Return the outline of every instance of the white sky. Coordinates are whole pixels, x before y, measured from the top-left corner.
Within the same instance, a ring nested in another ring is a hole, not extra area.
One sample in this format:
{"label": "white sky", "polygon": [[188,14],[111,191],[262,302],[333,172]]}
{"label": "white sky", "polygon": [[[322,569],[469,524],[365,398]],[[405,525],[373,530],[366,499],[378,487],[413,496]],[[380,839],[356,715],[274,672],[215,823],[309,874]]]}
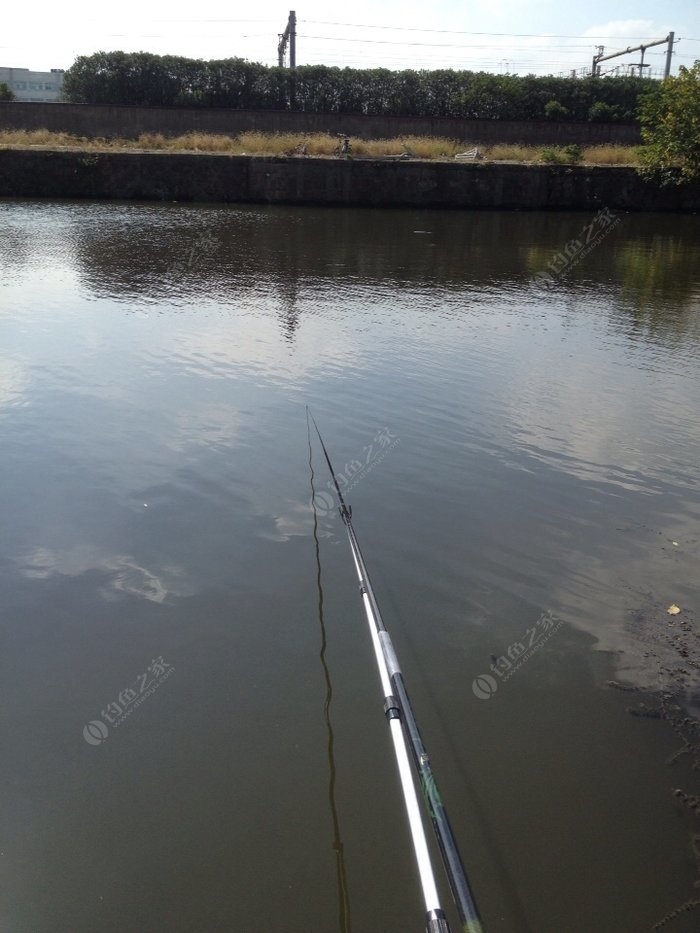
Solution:
{"label": "white sky", "polygon": [[[360,67],[419,68],[450,67],[513,73],[557,74],[588,66],[599,43],[611,52],[650,38],[663,38],[672,29],[681,40],[675,47],[673,73],[679,64],[691,65],[700,55],[700,3],[684,0],[672,4],[592,1],[576,4],[537,0],[516,3],[511,0],[438,0],[429,5],[408,1],[373,3],[361,0],[351,4],[301,0],[298,7],[297,63]],[[261,0],[251,6],[213,0],[206,5],[176,4],[162,0],[97,5],[86,0],[65,0],[59,3],[36,0],[31,4],[7,4],[3,11],[0,38],[0,65],[40,70],[70,66],[77,55],[103,50],[146,51],[208,59],[237,56],[276,65],[278,34],[285,29],[290,3]],[[665,48],[648,49],[645,59],[655,71],[663,68]],[[613,64],[639,61],[637,52]]]}

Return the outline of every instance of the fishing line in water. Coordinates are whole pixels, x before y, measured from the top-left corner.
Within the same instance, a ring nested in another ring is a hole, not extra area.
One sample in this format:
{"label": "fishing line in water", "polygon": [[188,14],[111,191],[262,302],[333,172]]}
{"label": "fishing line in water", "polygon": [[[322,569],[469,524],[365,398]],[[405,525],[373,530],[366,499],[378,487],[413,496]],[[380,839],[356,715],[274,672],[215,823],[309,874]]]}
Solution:
{"label": "fishing line in water", "polygon": [[318,518],[315,497],[315,476],[313,467],[310,425],[307,417],[307,430],[309,450],[309,463],[313,528],[316,568],[316,582],[318,594],[318,613],[320,632],[320,650],[319,654],[326,688],[323,711],[327,734],[327,753],[329,774],[328,789],[328,797],[333,829],[333,842],[332,846],[336,856],[336,876],[338,896],[338,917],[340,933],[351,933],[350,903],[344,852],[336,796],[336,783],[337,773],[334,750],[334,734],[330,712],[333,694],[332,682],[326,655],[328,645],[324,614],[324,595],[323,591],[318,530]]}

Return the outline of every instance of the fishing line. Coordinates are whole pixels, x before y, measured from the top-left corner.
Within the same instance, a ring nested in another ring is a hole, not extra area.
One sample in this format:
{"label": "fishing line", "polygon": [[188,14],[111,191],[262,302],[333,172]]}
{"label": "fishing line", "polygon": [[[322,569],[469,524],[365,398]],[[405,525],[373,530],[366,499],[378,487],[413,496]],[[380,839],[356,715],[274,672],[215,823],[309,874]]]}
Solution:
{"label": "fishing line", "polygon": [[321,638],[321,644],[319,656],[323,670],[326,691],[324,703],[324,717],[327,733],[327,752],[329,772],[328,796],[333,828],[333,849],[336,855],[336,877],[338,893],[339,927],[340,933],[351,933],[350,906],[344,850],[340,828],[340,823],[335,792],[337,772],[334,753],[334,733],[330,713],[333,691],[329,667],[326,659],[327,641],[324,613],[324,596],[322,583],[317,509],[315,503],[315,491],[310,426],[307,419],[311,497],[316,567],[316,581],[318,593],[318,613]]}

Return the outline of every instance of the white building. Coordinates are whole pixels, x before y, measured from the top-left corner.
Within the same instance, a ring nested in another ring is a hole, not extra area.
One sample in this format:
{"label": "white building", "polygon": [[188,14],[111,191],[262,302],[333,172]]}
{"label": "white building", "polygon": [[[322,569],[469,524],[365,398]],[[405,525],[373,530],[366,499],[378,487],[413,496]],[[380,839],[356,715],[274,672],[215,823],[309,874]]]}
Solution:
{"label": "white building", "polygon": [[31,71],[25,68],[16,68],[0,67],[0,83],[5,83],[14,94],[17,101],[32,101],[57,102],[61,97],[64,69],[52,69],[48,72]]}

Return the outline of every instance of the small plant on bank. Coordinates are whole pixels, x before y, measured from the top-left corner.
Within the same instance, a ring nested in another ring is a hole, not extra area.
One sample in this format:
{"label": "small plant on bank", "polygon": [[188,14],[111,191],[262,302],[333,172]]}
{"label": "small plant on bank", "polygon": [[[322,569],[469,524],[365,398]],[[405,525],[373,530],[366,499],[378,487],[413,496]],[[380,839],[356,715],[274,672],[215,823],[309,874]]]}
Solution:
{"label": "small plant on bank", "polygon": [[578,144],[569,144],[563,148],[564,161],[565,161],[571,164],[576,164],[580,163],[583,157],[583,152],[581,148]]}
{"label": "small plant on bank", "polygon": [[570,144],[564,147],[545,147],[541,150],[540,159],[547,164],[577,164],[582,161],[584,155],[581,147],[576,144]]}
{"label": "small plant on bank", "polygon": [[540,156],[540,160],[548,164],[562,164],[563,160],[561,149],[558,147],[544,147],[541,151]]}

